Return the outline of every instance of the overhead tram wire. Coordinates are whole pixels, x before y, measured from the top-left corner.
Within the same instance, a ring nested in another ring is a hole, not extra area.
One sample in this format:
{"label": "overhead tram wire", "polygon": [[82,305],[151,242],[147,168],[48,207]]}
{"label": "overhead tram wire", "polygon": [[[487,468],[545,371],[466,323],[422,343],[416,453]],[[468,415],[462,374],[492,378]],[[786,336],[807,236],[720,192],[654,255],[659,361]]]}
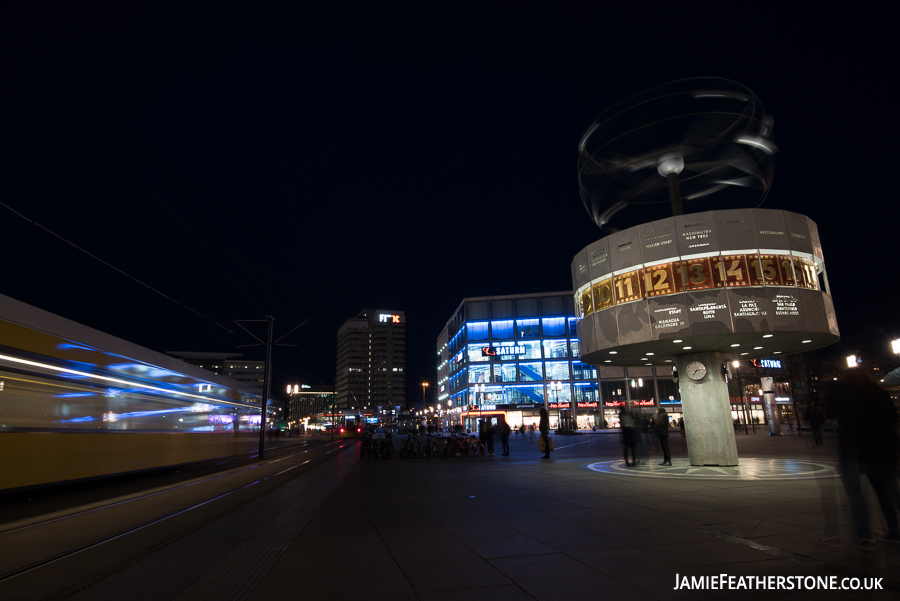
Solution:
{"label": "overhead tram wire", "polygon": [[[203,249],[255,304],[261,309],[255,298],[246,291],[243,287],[187,225],[168,206],[149,184],[97,128],[75,103],[76,101],[105,122],[111,125],[118,133],[137,146],[146,154],[201,219],[213,232],[219,242],[233,257],[239,261],[250,274],[287,314],[288,313],[275,294],[260,282],[253,269],[223,241],[182,191],[169,176],[163,166],[171,170],[208,198],[214,200],[211,195],[173,168],[167,165],[141,144],[131,133],[123,122],[71,59],[30,11],[23,5],[25,9],[60,52],[117,121],[126,131],[124,132],[112,124],[75,94],[71,92],[52,78],[28,52],[17,39],[4,29],[27,56],[23,56],[10,47],[10,50],[39,72],[54,85],[79,114],[82,118],[97,134],[132,173],[183,228],[192,236]],[[34,224],[107,265],[126,275],[150,289],[175,302],[221,327],[230,333],[235,334],[216,321],[199,313],[158,291],[134,277],[113,266],[45,227],[19,213],[7,205],[3,205],[24,219]],[[7,125],[22,135],[31,139],[49,150],[65,158],[87,172],[109,183],[106,179],[61,153],[29,136],[24,132],[7,123]],[[346,315],[324,302],[306,292],[301,290],[300,293],[340,316],[346,319]],[[297,348],[320,368],[329,371],[298,345],[294,344]],[[312,341],[318,351],[325,357],[325,353]],[[282,375],[290,376],[281,370],[276,368]],[[235,217],[226,206],[225,211]],[[114,184],[117,188],[122,189],[121,184]],[[304,264],[305,269],[315,272]],[[341,291],[345,296],[346,292]]]}
{"label": "overhead tram wire", "polygon": [[[144,152],[157,167],[195,213],[207,226],[222,246],[238,261],[251,276],[273,299],[280,306],[278,299],[259,279],[244,259],[235,253],[231,248],[218,234],[215,228],[208,223],[203,215],[177,185],[172,180],[164,168],[167,168],[211,200],[216,201],[213,197],[177,170],[168,165],[148,149],[138,140],[105,99],[97,90],[61,46],[23,2],[19,0],[20,4],[56,48],[124,130],[123,131],[111,124],[118,132]],[[321,301],[301,290],[301,294],[308,296],[323,306],[334,311],[346,319],[347,317]],[[194,236],[205,250],[230,277],[234,278],[208,249]],[[79,102],[100,118],[106,121],[99,113],[74,94],[73,95]],[[239,222],[238,216],[234,215],[227,206],[223,206],[224,211]],[[268,239],[258,232],[251,226],[251,230],[262,240]],[[243,292],[255,302],[254,298],[238,283]],[[315,272],[307,266],[303,265],[307,270]],[[257,302],[258,308],[262,309]],[[324,280],[320,275],[315,274]],[[182,223],[183,227],[188,228]]]}
{"label": "overhead tram wire", "polygon": [[135,277],[104,260],[53,231],[31,219],[8,205],[4,202],[0,201],[0,205],[7,209],[24,220],[52,235],[123,275],[172,302],[184,308],[227,331],[232,334],[235,334],[213,319],[156,289]]}
{"label": "overhead tram wire", "polygon": [[[177,215],[165,202],[149,183],[116,148],[108,138],[101,133],[97,127],[78,106],[75,100],[97,115],[97,112],[92,109],[75,94],[71,92],[54,79],[30,54],[18,40],[4,27],[0,25],[3,30],[9,35],[27,56],[23,57],[12,49],[14,53],[22,58],[54,85],[85,121],[112,151],[126,167],[145,187],[158,202],[168,211],[172,218],[188,232],[200,246],[222,270],[261,311],[265,312],[264,308],[256,300],[206,246],[192,230]],[[126,135],[120,130],[120,134]]]}

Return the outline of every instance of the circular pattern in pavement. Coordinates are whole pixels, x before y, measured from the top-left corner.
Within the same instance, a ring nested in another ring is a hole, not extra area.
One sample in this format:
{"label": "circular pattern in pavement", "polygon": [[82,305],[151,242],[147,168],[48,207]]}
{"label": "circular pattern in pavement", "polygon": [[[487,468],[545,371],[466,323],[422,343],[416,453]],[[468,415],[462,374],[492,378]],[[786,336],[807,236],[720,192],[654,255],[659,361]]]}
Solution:
{"label": "circular pattern in pavement", "polygon": [[828,463],[808,460],[769,458],[740,458],[738,466],[729,467],[709,466],[692,466],[688,459],[673,459],[671,467],[658,465],[656,461],[632,467],[627,467],[624,460],[603,461],[586,465],[587,469],[600,473],[618,475],[653,478],[668,478],[710,480],[777,480],[823,478],[834,477],[839,475],[834,465]]}

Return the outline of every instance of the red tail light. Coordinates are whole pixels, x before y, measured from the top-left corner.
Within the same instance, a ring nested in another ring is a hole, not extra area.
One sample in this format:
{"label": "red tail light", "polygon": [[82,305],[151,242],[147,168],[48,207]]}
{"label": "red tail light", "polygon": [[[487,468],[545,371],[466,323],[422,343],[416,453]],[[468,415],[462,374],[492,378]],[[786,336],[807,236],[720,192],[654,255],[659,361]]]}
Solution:
{"label": "red tail light", "polygon": [[358,433],[362,431],[361,430],[359,427],[357,430]]}
{"label": "red tail light", "polygon": [[341,428],[340,431],[342,433],[345,431],[344,428]]}

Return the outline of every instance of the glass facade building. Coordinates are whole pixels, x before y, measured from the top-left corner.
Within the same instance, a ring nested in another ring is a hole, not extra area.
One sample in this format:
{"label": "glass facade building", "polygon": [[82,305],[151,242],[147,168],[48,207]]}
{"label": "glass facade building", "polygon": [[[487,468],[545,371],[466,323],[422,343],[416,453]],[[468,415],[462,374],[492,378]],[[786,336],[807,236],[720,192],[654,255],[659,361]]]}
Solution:
{"label": "glass facade building", "polygon": [[468,298],[463,300],[437,339],[437,379],[439,407],[450,424],[460,424],[473,429],[478,418],[503,414],[511,426],[537,424],[540,406],[548,407],[552,428],[567,430],[618,427],[618,410],[628,399],[648,412],[654,411],[660,398],[671,413],[680,414],[680,394],[671,377],[671,368],[637,367],[598,367],[580,362],[578,327],[572,291],[523,295]]}

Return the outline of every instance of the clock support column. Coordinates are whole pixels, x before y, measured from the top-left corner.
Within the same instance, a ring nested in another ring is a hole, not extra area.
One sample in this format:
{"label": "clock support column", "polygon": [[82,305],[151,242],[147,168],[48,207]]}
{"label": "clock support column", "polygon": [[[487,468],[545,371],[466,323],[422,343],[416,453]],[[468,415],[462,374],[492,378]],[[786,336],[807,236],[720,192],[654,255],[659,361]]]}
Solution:
{"label": "clock support column", "polygon": [[[738,460],[728,389],[723,368],[725,359],[721,353],[691,353],[676,357],[676,365],[682,398],[682,404],[690,465],[737,466]],[[692,372],[696,378],[702,371],[700,366],[694,364],[702,364],[706,372],[696,380],[691,377]]]}

